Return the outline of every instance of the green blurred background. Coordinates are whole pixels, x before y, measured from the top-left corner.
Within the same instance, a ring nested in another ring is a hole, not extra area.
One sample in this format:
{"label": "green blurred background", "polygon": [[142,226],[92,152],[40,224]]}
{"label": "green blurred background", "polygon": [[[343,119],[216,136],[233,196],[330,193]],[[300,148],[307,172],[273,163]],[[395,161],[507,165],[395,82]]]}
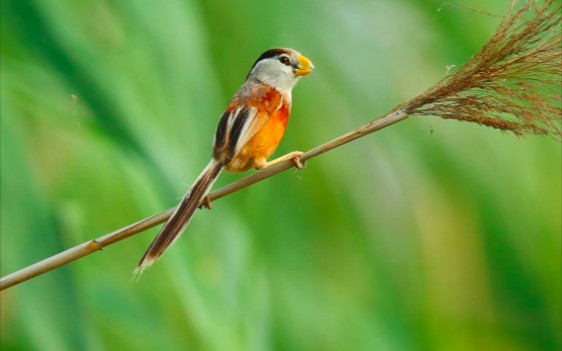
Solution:
{"label": "green blurred background", "polygon": [[[547,138],[514,136],[471,124],[415,117],[310,161],[303,172],[289,171],[214,203],[213,211],[199,211],[183,238],[136,284],[131,282],[131,271],[157,232],[156,228],[1,293],[1,350],[554,350],[561,348],[561,144]],[[1,12],[1,275],[8,273],[174,205],[210,158],[214,128],[223,109],[260,53],[274,46],[294,47],[310,58],[318,68],[294,89],[292,121],[275,156],[297,149],[307,150],[388,111],[394,105],[420,93],[445,75],[447,65],[462,65],[488,40],[500,19],[434,0],[260,1],[131,0],[127,1],[5,0]],[[469,0],[449,3],[502,15],[510,1]],[[243,176],[224,174],[217,187]]]}

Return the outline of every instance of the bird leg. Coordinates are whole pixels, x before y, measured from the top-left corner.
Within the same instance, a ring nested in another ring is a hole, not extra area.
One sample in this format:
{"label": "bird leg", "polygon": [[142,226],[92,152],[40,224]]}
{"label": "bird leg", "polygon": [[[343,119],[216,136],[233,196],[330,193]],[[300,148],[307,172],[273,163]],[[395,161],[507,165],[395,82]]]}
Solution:
{"label": "bird leg", "polygon": [[294,151],[289,153],[271,161],[267,162],[266,163],[264,159],[261,163],[256,162],[256,166],[255,168],[260,170],[263,169],[268,168],[275,165],[288,160],[292,161],[296,169],[301,170],[305,167],[305,162],[300,158],[304,153],[300,151]]}

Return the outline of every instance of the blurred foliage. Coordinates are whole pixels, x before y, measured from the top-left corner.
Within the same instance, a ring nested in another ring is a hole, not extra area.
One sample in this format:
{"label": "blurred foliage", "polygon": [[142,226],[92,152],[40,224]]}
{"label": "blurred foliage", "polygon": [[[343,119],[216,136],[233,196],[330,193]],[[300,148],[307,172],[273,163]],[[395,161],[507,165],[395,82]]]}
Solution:
{"label": "blurred foliage", "polygon": [[[1,350],[556,350],[561,348],[561,144],[541,137],[519,138],[474,125],[428,118],[413,118],[315,159],[301,172],[287,172],[215,203],[212,211],[199,211],[184,237],[135,285],[129,275],[158,229],[153,229],[72,264],[1,293]],[[213,131],[224,106],[243,80],[252,62],[263,50],[278,46],[294,47],[312,59],[317,69],[294,90],[293,118],[277,155],[297,149],[305,150],[356,127],[434,84],[445,74],[447,65],[462,64],[488,40],[510,1],[453,1],[449,6],[440,0],[314,1],[137,1],[6,0],[1,3],[1,271],[2,275],[174,205],[210,157]],[[240,178],[226,173],[217,186]],[[470,8],[498,15],[489,17]]]}

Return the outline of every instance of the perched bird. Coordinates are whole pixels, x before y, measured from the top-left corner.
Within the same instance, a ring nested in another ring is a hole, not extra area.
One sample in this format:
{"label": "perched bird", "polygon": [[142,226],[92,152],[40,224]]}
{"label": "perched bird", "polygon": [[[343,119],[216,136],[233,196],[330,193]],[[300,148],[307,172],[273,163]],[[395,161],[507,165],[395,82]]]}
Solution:
{"label": "perched bird", "polygon": [[266,159],[274,152],[284,133],[289,119],[291,104],[291,91],[300,78],[313,70],[314,66],[310,60],[295,50],[286,48],[275,48],[265,52],[257,59],[239,90],[231,100],[220,120],[215,135],[212,159],[201,173],[154,240],[138,264],[135,273],[141,274],[143,270],[152,265],[179,236],[188,224],[194,213],[204,200],[223,169],[233,172],[240,172],[251,168],[263,169],[288,159],[294,160],[296,168],[302,168],[299,157],[303,154],[295,151],[269,162]]}

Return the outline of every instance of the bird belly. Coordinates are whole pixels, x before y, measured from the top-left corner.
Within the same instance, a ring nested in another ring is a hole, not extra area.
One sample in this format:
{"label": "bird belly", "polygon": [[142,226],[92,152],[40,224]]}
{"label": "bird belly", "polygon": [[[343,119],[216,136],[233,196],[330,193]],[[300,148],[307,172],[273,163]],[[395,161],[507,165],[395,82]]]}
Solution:
{"label": "bird belly", "polygon": [[227,171],[238,172],[253,168],[261,161],[265,161],[275,150],[283,137],[288,122],[289,114],[288,109],[283,107],[272,114],[270,118],[258,132],[244,145],[240,151],[226,166]]}

